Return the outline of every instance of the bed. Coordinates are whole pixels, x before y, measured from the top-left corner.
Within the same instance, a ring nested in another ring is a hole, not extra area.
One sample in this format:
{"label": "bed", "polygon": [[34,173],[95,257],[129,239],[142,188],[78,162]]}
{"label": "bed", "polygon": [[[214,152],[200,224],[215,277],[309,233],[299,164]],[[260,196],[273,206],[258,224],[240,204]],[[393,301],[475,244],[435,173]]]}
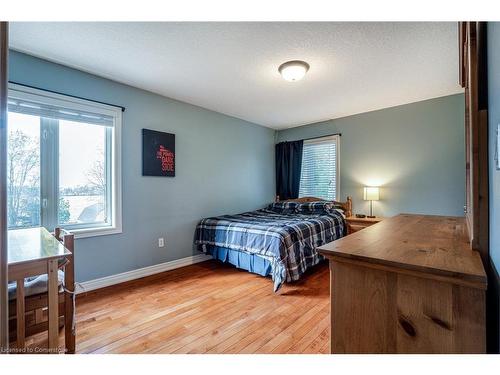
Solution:
{"label": "bed", "polygon": [[347,227],[344,217],[352,215],[352,201],[349,196],[346,202],[325,201],[314,197],[306,197],[297,199],[284,201],[277,201],[262,209],[235,215],[226,215],[202,219],[196,227],[194,243],[196,249],[204,253],[212,255],[215,259],[232,264],[239,268],[264,276],[271,276],[274,283],[274,292],[278,291],[284,282],[298,281],[306,271],[324,259],[315,248],[346,235]]}

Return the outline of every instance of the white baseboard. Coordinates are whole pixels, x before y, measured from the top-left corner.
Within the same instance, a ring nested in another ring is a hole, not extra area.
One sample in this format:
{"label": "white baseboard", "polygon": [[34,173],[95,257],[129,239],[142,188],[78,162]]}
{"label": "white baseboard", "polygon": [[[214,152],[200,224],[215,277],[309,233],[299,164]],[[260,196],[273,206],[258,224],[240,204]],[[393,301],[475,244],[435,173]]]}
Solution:
{"label": "white baseboard", "polygon": [[179,268],[212,259],[210,255],[200,254],[176,260],[142,268],[117,274],[79,283],[76,286],[76,293],[78,294],[114,285],[128,281]]}

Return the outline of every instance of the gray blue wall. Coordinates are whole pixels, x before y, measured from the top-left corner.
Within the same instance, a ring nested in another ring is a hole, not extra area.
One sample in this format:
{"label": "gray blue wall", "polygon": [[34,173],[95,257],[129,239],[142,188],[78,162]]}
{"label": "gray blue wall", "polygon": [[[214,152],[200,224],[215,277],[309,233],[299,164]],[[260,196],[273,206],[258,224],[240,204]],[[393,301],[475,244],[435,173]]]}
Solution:
{"label": "gray blue wall", "polygon": [[489,176],[490,192],[489,196],[490,202],[490,255],[497,270],[500,270],[500,170],[497,170],[495,164],[496,139],[497,127],[500,122],[500,23],[495,22],[488,24],[488,31],[487,35],[488,41],[488,81],[489,113],[489,136],[490,172]]}
{"label": "gray blue wall", "polygon": [[[122,144],[123,234],[111,235],[76,240],[76,272],[78,281],[84,281],[177,259],[193,255],[192,244],[195,225],[200,218],[215,215],[240,212],[260,208],[273,200],[275,190],[274,163],[274,131],[270,129],[98,77],[26,55],[11,51],[9,79],[17,82],[64,93],[125,106],[126,110],[123,117]],[[141,128],[148,128],[176,134],[176,178],[141,177]],[[166,248],[157,248],[157,237],[166,237]]]}
{"label": "gray blue wall", "polygon": [[401,212],[412,213],[438,214],[463,216],[465,173],[464,128],[464,94],[458,94],[351,116],[280,131],[277,136],[277,141],[294,140],[322,136],[334,133],[341,133],[340,144],[340,196],[343,201],[347,195],[353,196],[355,212],[368,213],[368,202],[362,201],[362,187],[366,185],[381,186],[380,195],[381,200],[374,203],[374,214],[381,216],[390,216]]}
{"label": "gray blue wall", "polygon": [[497,136],[497,127],[500,122],[500,23],[496,22],[488,22],[487,29],[488,80],[488,100],[489,122],[489,166],[490,170],[489,177],[489,194],[490,252],[492,266],[492,270],[489,281],[489,286],[491,298],[489,301],[489,309],[490,313],[496,315],[496,319],[491,322],[489,327],[497,330],[494,340],[491,344],[491,350],[498,352],[500,345],[500,332],[499,328],[500,324],[499,308],[500,302],[500,280],[499,276],[500,264],[500,170],[497,170],[495,164],[495,153],[497,150],[496,142]]}

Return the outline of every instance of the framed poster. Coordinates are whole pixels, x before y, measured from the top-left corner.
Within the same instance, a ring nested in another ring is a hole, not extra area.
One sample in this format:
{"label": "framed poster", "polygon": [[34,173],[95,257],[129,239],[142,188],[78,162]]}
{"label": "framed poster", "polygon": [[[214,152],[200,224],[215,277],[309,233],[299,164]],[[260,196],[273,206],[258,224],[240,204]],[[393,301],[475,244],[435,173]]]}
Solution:
{"label": "framed poster", "polygon": [[143,143],[142,150],[142,162],[143,160],[142,173],[143,176],[160,176],[175,177],[175,135],[168,133],[146,129],[142,129],[142,139]]}

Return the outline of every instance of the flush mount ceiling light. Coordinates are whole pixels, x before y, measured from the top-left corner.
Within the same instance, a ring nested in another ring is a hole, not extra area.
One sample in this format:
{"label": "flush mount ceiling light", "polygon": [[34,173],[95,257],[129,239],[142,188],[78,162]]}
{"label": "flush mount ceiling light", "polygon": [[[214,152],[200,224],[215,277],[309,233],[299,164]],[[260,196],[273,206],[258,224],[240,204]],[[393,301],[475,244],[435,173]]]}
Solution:
{"label": "flush mount ceiling light", "polygon": [[278,70],[283,78],[284,79],[291,82],[297,81],[303,78],[309,69],[310,68],[309,64],[303,61],[298,60],[289,61],[284,63],[279,66]]}

